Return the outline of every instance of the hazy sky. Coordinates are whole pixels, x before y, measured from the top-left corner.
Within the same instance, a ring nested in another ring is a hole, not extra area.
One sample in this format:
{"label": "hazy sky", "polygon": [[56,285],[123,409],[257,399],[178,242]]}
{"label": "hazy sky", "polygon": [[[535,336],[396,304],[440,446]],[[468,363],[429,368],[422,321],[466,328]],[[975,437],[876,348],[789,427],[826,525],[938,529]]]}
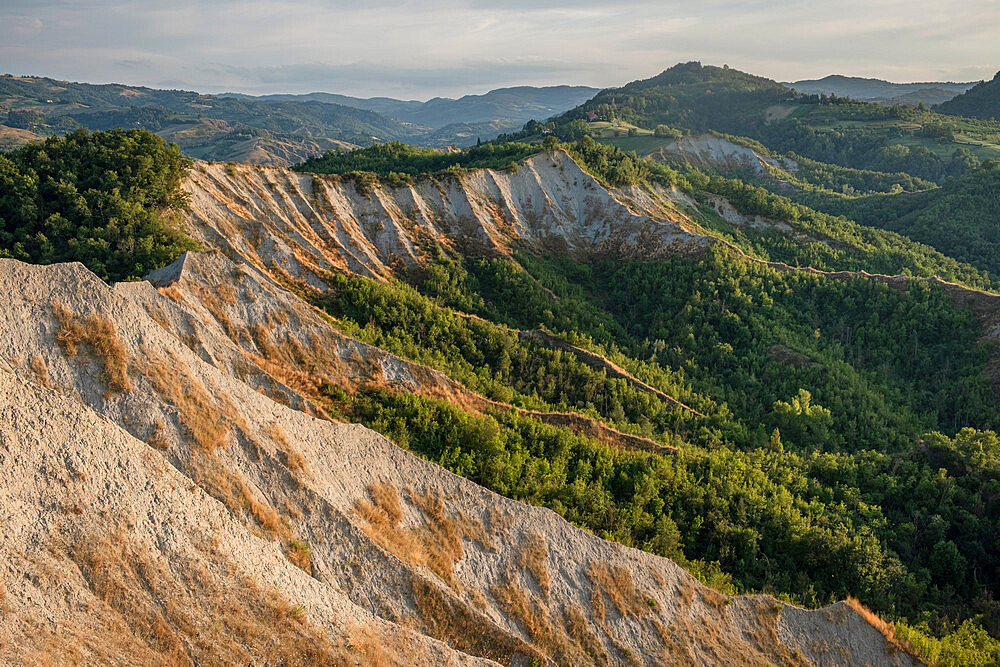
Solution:
{"label": "hazy sky", "polygon": [[330,0],[194,0],[138,1],[0,0],[0,71],[98,83],[115,82],[216,92],[299,92],[320,91],[426,99],[435,95],[455,96],[510,85],[579,84],[606,87],[653,75],[678,61],[699,60],[707,64],[723,64],[781,80],[816,78],[832,73],[877,77],[898,81],[990,79],[1000,66],[1000,3],[995,0],[743,0],[610,0],[421,1],[371,0],[353,3]]}

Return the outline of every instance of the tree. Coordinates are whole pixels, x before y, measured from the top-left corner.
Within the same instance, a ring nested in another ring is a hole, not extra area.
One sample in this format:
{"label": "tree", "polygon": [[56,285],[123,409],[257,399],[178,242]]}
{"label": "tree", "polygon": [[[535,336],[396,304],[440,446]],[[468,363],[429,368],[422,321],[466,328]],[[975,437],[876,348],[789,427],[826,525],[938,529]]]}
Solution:
{"label": "tree", "polygon": [[664,124],[658,124],[654,130],[654,136],[659,137],[675,139],[679,139],[683,136],[683,132],[680,130]]}
{"label": "tree", "polygon": [[823,444],[828,440],[833,420],[831,412],[827,409],[817,404],[812,404],[812,397],[810,392],[800,388],[797,395],[790,402],[778,401],[774,403],[772,413],[777,426],[785,436],[798,445],[803,446],[814,444]]}
{"label": "tree", "polygon": [[967,567],[967,562],[954,542],[941,540],[934,545],[930,557],[930,563],[933,575],[941,582],[955,586],[959,585],[965,575]]}

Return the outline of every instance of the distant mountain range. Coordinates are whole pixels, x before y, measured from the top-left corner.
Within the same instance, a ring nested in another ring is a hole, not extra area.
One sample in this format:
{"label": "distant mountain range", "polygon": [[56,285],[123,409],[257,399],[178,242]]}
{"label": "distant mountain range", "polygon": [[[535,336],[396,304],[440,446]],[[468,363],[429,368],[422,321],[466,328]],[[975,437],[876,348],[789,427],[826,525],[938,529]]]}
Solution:
{"label": "distant mountain range", "polygon": [[820,79],[789,82],[784,84],[800,93],[809,94],[829,94],[888,105],[897,104],[905,104],[915,106],[921,103],[930,106],[944,102],[972,88],[977,82],[942,82],[896,83],[874,78],[852,77],[837,75],[831,75]]}
{"label": "distant mountain range", "polygon": [[536,87],[525,86],[497,89],[481,95],[467,95],[457,99],[437,97],[425,102],[400,100],[386,97],[360,98],[321,92],[299,95],[279,95],[252,96],[230,93],[220,95],[271,103],[309,101],[331,103],[371,111],[403,121],[439,129],[454,124],[469,124],[507,121],[519,127],[531,119],[542,120],[583,103],[598,93],[599,89],[582,86],[564,86]]}
{"label": "distant mountain range", "polygon": [[586,87],[510,88],[453,100],[441,98],[423,102],[376,98],[368,100],[326,93],[287,96],[205,95],[190,91],[156,89],[118,84],[86,84],[45,78],[0,75],[0,147],[8,148],[40,136],[65,133],[79,127],[100,130],[118,127],[150,129],[179,144],[184,151],[195,158],[289,165],[336,147],[349,147],[398,140],[425,146],[470,145],[519,128],[529,119],[542,120],[580,104],[597,91]]}

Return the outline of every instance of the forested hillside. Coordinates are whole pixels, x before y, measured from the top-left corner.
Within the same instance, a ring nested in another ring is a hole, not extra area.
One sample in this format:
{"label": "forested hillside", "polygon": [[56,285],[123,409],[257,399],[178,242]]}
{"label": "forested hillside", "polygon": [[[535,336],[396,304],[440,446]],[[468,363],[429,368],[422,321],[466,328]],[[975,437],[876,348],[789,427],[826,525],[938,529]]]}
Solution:
{"label": "forested hillside", "polygon": [[976,118],[997,120],[1000,116],[1000,71],[992,80],[981,82],[964,93],[939,105],[936,110],[946,114]]}
{"label": "forested hillside", "polygon": [[910,195],[875,195],[857,198],[830,198],[822,204],[831,211],[852,218],[862,224],[892,230],[939,249],[943,253],[995,275],[1000,275],[1000,228],[997,223],[1000,218],[1000,163],[990,161],[979,168],[947,182],[942,187]]}
{"label": "forested hillside", "polygon": [[[592,133],[601,122],[630,124],[651,135],[660,126],[688,132],[716,131],[753,138],[777,153],[795,153],[810,159],[855,169],[907,173],[914,177],[936,181],[963,173],[968,167],[964,154],[971,153],[978,160],[1000,158],[1000,124],[993,121],[951,116],[918,107],[896,105],[890,106],[819,94],[799,94],[774,81],[730,69],[690,62],[677,65],[652,78],[604,91],[583,105],[558,117],[550,127],[563,138],[577,138],[584,133]],[[643,142],[643,153],[651,153],[656,144]]]}
{"label": "forested hillside", "polygon": [[398,140],[438,148],[456,144],[466,147],[517,129],[532,117],[543,120],[585,101],[597,90],[583,87],[557,86],[545,88],[524,87],[496,90],[484,95],[463,97],[457,100],[437,98],[422,103],[379,98],[367,100],[326,93],[254,97],[247,95],[208,95],[195,92],[113,84],[99,85],[55,80],[48,78],[0,75],[0,123],[11,142],[19,138],[17,131],[46,135],[66,133],[81,127],[93,130],[146,128],[178,144],[187,155],[200,159],[291,165],[328,150]]}
{"label": "forested hillside", "polygon": [[308,101],[326,102],[373,111],[381,115],[424,126],[441,128],[458,123],[470,124],[500,121],[507,127],[519,127],[531,119],[546,119],[586,101],[599,91],[585,86],[548,86],[544,87],[519,86],[498,89],[479,95],[466,95],[457,99],[437,97],[424,102],[380,97],[364,99],[331,93],[313,93],[301,95],[276,94],[259,96],[225,94],[229,96],[267,102],[285,102]]}

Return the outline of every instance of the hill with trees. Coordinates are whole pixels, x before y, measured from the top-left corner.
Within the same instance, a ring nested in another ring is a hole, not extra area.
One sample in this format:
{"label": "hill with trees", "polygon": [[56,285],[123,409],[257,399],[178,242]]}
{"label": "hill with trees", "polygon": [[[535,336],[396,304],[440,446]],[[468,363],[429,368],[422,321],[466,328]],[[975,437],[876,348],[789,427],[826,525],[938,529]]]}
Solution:
{"label": "hill with trees", "polygon": [[1000,119],[1000,71],[992,80],[981,82],[961,95],[939,105],[937,110],[945,114],[992,120]]}
{"label": "hill with trees", "polygon": [[436,98],[425,102],[409,102],[385,98],[361,99],[326,93],[254,97],[246,95],[205,95],[194,92],[112,84],[100,85],[62,81],[47,78],[4,75],[0,77],[0,141],[18,145],[34,135],[64,134],[80,127],[95,130],[120,128],[151,130],[178,144],[187,155],[200,159],[291,165],[329,149],[346,148],[403,139],[411,143],[435,147],[473,145],[521,127],[528,119],[544,119],[573,107],[591,97],[596,89],[566,86],[509,88],[457,99]]}
{"label": "hill with trees", "polygon": [[914,194],[887,196],[875,195],[857,198],[831,199],[826,206],[830,211],[850,217],[862,224],[894,231],[938,249],[943,253],[995,275],[1000,275],[1000,230],[995,222],[1000,218],[1000,163],[990,161],[977,169],[945,183],[942,187]]}
{"label": "hill with trees", "polygon": [[[964,156],[970,152],[978,161],[1000,158],[1000,122],[953,116],[918,107],[890,106],[819,94],[800,94],[772,80],[731,69],[693,62],[679,64],[652,78],[602,92],[592,100],[544,125],[534,125],[505,139],[522,139],[548,129],[564,139],[577,139],[587,133],[624,147],[634,146],[647,156],[673,139],[669,136],[655,137],[659,125],[688,133],[714,131],[751,138],[777,154],[793,153],[811,160],[857,170],[904,173],[938,183],[969,168]],[[621,133],[637,135],[635,139],[615,136]]]}
{"label": "hill with trees", "polygon": [[[313,93],[298,95],[279,94],[252,96],[227,93],[223,95],[265,102],[285,102],[308,101],[326,102],[373,111],[381,115],[439,130],[454,123],[473,124],[500,121],[505,128],[519,127],[530,120],[544,120],[587,101],[600,91],[593,87],[564,85],[543,87],[523,86],[496,89],[480,95],[466,95],[456,99],[436,97],[426,101],[404,100],[383,97],[361,98],[329,93]],[[491,139],[496,135],[484,136],[482,140]]]}

